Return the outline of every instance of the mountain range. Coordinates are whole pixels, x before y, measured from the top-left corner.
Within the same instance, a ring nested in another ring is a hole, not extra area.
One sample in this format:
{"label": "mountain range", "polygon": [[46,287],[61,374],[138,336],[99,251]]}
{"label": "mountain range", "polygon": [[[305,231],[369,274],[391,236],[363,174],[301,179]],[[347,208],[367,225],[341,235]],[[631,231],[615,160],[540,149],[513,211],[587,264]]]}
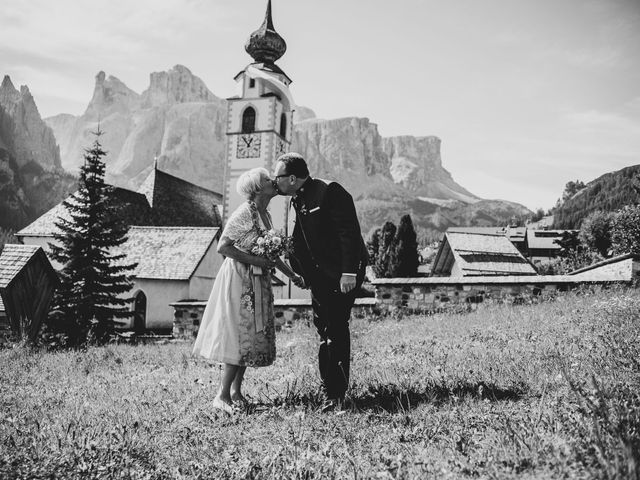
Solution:
{"label": "mountain range", "polygon": [[[168,71],[151,73],[149,87],[139,95],[117,78],[101,72],[96,76],[93,96],[83,114],[79,116],[63,114],[45,119],[58,141],[62,167],[74,172],[82,161],[82,150],[92,142],[92,132],[100,125],[104,147],[109,153],[107,161],[107,179],[115,185],[134,189],[146,178],[156,160],[159,169],[215,191],[222,191],[225,156],[226,102],[209,91],[204,82],[183,66],[177,65]],[[351,117],[327,120],[318,119],[310,108],[298,106],[295,113],[295,122],[291,150],[300,152],[308,161],[312,175],[340,181],[354,195],[364,233],[388,220],[397,221],[402,214],[410,213],[417,227],[426,235],[434,237],[451,225],[494,225],[531,212],[520,204],[499,200],[482,200],[456,183],[442,164],[439,138],[433,136],[415,137],[411,136],[383,137],[378,133],[377,125],[366,118]]]}
{"label": "mountain range", "polygon": [[[156,163],[161,170],[217,192],[223,191],[223,173],[225,161],[226,121],[227,102],[213,94],[200,79],[184,66],[178,65],[167,71],[150,73],[149,87],[140,94],[132,90],[116,77],[100,72],[96,75],[93,95],[82,115],[61,114],[42,120],[28,88],[23,85],[19,92],[6,76],[0,90],[0,228],[20,228],[60,201],[75,185],[74,175],[83,161],[83,150],[93,142],[93,134],[99,127],[102,132],[101,141],[107,153],[107,180],[117,186],[136,190]],[[402,214],[409,213],[423,238],[434,239],[449,226],[460,225],[490,226],[532,213],[522,205],[510,201],[481,199],[458,184],[443,166],[440,152],[441,140],[434,136],[409,136],[381,137],[375,124],[366,118],[352,117],[326,120],[317,118],[311,108],[297,106],[291,150],[300,152],[308,161],[312,175],[340,181],[354,196],[364,234],[388,220],[397,221]]]}

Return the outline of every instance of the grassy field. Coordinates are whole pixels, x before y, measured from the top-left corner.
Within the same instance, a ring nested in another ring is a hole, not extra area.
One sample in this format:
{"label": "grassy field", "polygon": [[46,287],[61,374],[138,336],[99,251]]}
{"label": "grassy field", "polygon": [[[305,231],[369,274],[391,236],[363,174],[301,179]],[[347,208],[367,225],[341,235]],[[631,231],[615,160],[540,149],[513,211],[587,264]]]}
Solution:
{"label": "grassy field", "polygon": [[218,415],[210,406],[220,377],[220,368],[190,356],[190,343],[136,346],[116,345],[79,351],[50,353],[19,348],[0,350],[0,478],[445,478],[638,478],[640,467],[640,290],[615,289],[562,296],[556,301],[536,305],[488,306],[470,314],[361,319],[353,321],[353,380],[347,411],[327,414],[319,412],[315,332],[306,324],[278,334],[278,359],[274,367],[248,371],[246,390],[256,405],[233,418]]}

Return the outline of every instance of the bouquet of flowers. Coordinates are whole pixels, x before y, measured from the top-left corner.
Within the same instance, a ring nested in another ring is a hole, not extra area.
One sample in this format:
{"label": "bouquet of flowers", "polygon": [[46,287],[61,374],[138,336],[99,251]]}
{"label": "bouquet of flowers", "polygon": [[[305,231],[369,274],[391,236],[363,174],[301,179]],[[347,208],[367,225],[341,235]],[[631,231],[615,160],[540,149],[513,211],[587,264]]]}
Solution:
{"label": "bouquet of flowers", "polygon": [[291,251],[292,247],[292,238],[286,236],[281,232],[272,229],[262,231],[260,236],[256,240],[254,245],[250,251],[255,255],[262,256],[274,260],[282,255]]}

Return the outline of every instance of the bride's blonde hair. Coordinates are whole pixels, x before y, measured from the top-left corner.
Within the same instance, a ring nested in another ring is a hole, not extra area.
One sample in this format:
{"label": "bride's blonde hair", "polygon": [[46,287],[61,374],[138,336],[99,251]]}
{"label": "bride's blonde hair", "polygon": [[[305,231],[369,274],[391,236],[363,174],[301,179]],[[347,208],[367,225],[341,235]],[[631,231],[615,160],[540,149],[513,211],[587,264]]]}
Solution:
{"label": "bride's blonde hair", "polygon": [[248,200],[253,200],[262,187],[262,178],[269,178],[269,173],[264,167],[258,167],[249,170],[241,174],[237,181],[236,186],[237,192]]}

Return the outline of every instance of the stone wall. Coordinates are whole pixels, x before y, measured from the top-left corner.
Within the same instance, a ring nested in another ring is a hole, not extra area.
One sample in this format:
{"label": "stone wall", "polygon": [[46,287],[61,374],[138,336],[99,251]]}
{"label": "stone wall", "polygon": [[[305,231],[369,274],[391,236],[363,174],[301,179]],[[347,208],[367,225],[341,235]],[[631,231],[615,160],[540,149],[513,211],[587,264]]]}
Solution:
{"label": "stone wall", "polygon": [[[170,304],[174,309],[173,334],[174,338],[193,339],[197,334],[207,301],[197,301],[195,302],[178,302]],[[274,309],[276,330],[299,321],[313,322],[311,299],[276,299]],[[362,317],[366,315],[379,313],[377,302],[375,298],[362,298],[356,300],[352,313],[352,317]]]}
{"label": "stone wall", "polygon": [[619,277],[600,278],[588,277],[554,276],[512,276],[490,277],[441,277],[377,279],[372,282],[375,287],[379,308],[382,313],[390,313],[401,311],[407,313],[424,313],[442,311],[463,311],[472,310],[482,303],[520,303],[551,298],[559,292],[590,284],[604,284],[620,282],[627,283],[631,281],[630,274]]}
{"label": "stone wall", "polygon": [[[488,303],[521,303],[552,298],[558,293],[586,285],[603,285],[615,283],[632,284],[640,279],[640,260],[636,257],[625,256],[590,270],[571,275],[486,276],[482,277],[427,277],[378,279],[371,281],[376,291],[375,298],[358,298],[352,311],[352,318],[398,312],[409,313],[425,313],[441,311],[466,311],[475,309],[478,305]],[[178,302],[171,304],[174,310],[173,337],[190,339],[196,337],[206,302]],[[277,330],[298,321],[312,322],[311,299],[275,299],[275,321]],[[625,263],[618,265],[612,265],[621,260]]]}
{"label": "stone wall", "polygon": [[423,313],[449,310],[458,311],[473,310],[480,304],[489,302],[514,303],[521,303],[534,297],[549,298],[558,292],[566,290],[568,286],[557,284],[515,284],[511,285],[481,284],[469,285],[461,283],[457,284],[432,284],[428,285],[408,284],[376,285],[376,299],[379,303],[380,311],[386,313],[391,313],[401,310],[406,313]]}

